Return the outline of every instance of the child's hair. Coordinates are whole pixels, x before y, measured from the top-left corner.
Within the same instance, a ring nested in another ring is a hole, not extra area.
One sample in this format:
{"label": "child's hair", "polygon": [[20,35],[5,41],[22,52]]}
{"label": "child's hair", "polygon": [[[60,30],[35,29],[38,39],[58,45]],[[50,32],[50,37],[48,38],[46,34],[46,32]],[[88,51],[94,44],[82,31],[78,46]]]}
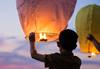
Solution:
{"label": "child's hair", "polygon": [[59,43],[60,43],[62,48],[68,51],[71,51],[77,47],[76,43],[77,43],[78,36],[73,30],[67,29],[62,31],[61,32],[59,36]]}

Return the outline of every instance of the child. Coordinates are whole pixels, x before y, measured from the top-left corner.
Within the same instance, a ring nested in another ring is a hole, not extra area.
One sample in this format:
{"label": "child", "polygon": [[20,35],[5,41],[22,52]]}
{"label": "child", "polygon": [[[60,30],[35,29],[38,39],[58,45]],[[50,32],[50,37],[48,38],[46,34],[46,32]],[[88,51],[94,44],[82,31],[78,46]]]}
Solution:
{"label": "child", "polygon": [[31,50],[30,48],[31,53],[31,57],[37,60],[41,61],[45,63],[45,67],[48,67],[50,69],[80,69],[81,63],[80,57],[79,59],[77,56],[73,56],[75,55],[71,52],[78,46],[76,45],[78,36],[77,35],[75,32],[69,29],[68,29],[66,30],[61,31],[60,35],[59,36],[59,42],[57,42],[57,45],[60,51],[60,53],[45,54],[45,55],[37,53],[37,50],[35,48],[35,33],[30,33],[29,40],[30,40],[30,44]]}

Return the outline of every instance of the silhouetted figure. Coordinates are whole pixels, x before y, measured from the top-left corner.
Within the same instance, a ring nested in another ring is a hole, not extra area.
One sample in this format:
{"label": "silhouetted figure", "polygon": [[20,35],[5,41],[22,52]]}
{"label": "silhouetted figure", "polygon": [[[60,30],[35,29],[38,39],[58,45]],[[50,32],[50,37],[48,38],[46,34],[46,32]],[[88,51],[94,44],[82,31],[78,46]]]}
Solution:
{"label": "silhouetted figure", "polygon": [[31,53],[31,57],[40,61],[44,62],[45,63],[45,67],[48,67],[50,69],[80,69],[81,63],[80,57],[79,59],[77,56],[73,56],[75,55],[71,52],[78,46],[76,44],[78,36],[77,35],[75,32],[69,29],[68,29],[66,30],[61,31],[60,35],[59,36],[59,42],[57,42],[57,46],[59,47],[60,53],[44,54],[46,55],[40,54],[39,54],[35,48],[35,33],[30,33],[29,40],[30,40],[30,44],[31,50],[30,48]]}
{"label": "silhouetted figure", "polygon": [[100,44],[95,38],[93,35],[89,34],[87,38],[87,39],[91,41],[99,52],[100,52]]}

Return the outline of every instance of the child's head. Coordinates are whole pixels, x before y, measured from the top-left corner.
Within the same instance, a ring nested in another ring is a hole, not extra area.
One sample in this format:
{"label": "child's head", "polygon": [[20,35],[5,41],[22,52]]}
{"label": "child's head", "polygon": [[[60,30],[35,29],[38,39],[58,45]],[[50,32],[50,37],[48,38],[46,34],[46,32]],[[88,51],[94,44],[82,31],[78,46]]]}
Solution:
{"label": "child's head", "polygon": [[76,46],[78,36],[75,32],[69,29],[68,29],[61,31],[61,32],[59,36],[59,41],[60,45],[64,50],[71,51],[77,47],[77,44]]}

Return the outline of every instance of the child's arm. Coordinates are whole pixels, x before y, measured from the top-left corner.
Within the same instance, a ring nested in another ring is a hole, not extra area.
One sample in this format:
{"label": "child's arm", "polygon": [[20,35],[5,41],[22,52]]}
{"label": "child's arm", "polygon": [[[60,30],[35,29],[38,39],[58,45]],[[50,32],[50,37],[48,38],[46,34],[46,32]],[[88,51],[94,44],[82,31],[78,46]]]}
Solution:
{"label": "child's arm", "polygon": [[93,41],[93,43],[98,51],[100,51],[100,44],[94,37],[94,35],[93,37],[90,33],[89,36],[86,38],[89,39],[92,43]]}
{"label": "child's arm", "polygon": [[31,57],[35,59],[40,61],[45,62],[45,55],[44,55],[37,53],[37,51],[35,47],[35,33],[30,33],[29,37],[30,45],[30,49]]}

